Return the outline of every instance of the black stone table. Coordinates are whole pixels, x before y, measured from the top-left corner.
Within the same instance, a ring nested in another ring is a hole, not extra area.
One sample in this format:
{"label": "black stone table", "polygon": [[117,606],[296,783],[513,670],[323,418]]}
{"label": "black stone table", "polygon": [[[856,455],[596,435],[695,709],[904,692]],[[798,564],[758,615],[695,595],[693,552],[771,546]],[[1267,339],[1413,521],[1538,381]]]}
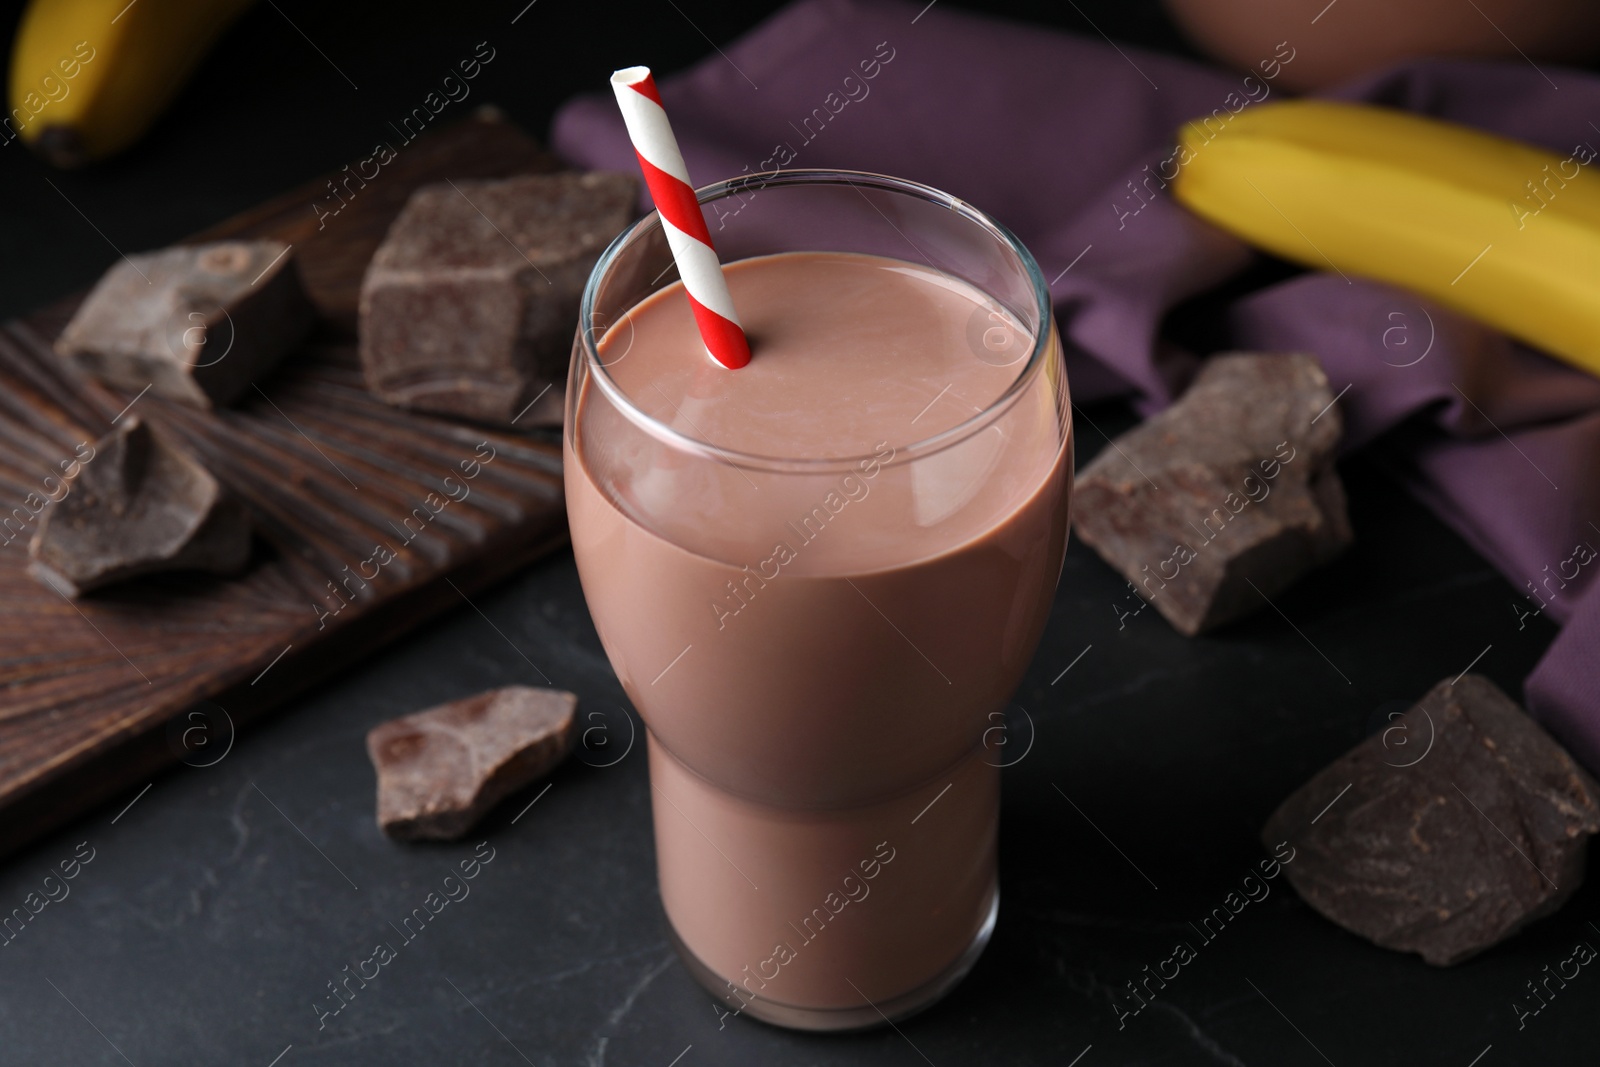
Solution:
{"label": "black stone table", "polygon": [[[1311,913],[1281,879],[1209,943],[1191,930],[1266,854],[1255,838],[1269,811],[1300,782],[1441,677],[1451,677],[1492,644],[1475,668],[1513,692],[1552,634],[1548,628],[1516,630],[1512,588],[1371,466],[1345,464],[1358,547],[1276,601],[1287,619],[1269,612],[1206,639],[1183,639],[1151,611],[1123,618],[1125,583],[1082,546],[1072,547],[1043,646],[1016,698],[1004,781],[1001,914],[995,939],[971,976],[943,1003],[898,1027],[860,1036],[803,1037],[740,1018],[721,1023],[715,1002],[691,980],[666,944],[655,886],[643,741],[588,621],[570,552],[545,562],[388,650],[236,742],[215,765],[180,768],[16,856],[0,870],[0,906],[19,905],[62,862],[92,852],[61,901],[49,904],[0,953],[0,1063],[229,1063],[336,1064],[447,1063],[679,1064],[1032,1063],[1130,1064],[1465,1065],[1491,1044],[1483,1065],[1585,1063],[1600,982],[1584,973],[1520,1031],[1510,1002],[1581,939],[1600,945],[1593,888],[1507,945],[1449,971],[1367,945]],[[468,844],[396,846],[376,831],[364,733],[380,720],[490,686],[541,682],[540,673],[580,694],[590,742],[549,781],[507,801]],[[1141,1013],[1120,1018],[1112,994],[1169,956],[1180,939],[1198,954]],[[474,851],[489,860],[422,931],[395,928]],[[399,949],[342,1009],[328,990],[384,941]],[[1109,432],[1128,416],[1096,408],[1087,414]],[[1084,459],[1102,442],[1082,422]]]}
{"label": "black stone table", "polygon": [[[1152,610],[1127,617],[1126,584],[1080,544],[1071,548],[1043,645],[1016,699],[1004,781],[1001,914],[994,941],[969,978],[943,1003],[894,1029],[837,1037],[800,1036],[720,1013],[668,948],[655,887],[643,740],[588,622],[570,552],[555,556],[350,670],[244,735],[211,766],[181,766],[0,864],[0,914],[62,884],[46,876],[76,857],[78,874],[0,952],[0,1065],[307,1064],[766,1065],[929,1064],[1488,1067],[1593,1063],[1600,976],[1584,971],[1520,1028],[1511,1004],[1581,939],[1600,947],[1600,899],[1592,886],[1509,943],[1448,971],[1370,946],[1311,913],[1282,879],[1209,943],[1192,930],[1267,854],[1256,837],[1269,812],[1301,781],[1441,680],[1474,665],[1513,695],[1554,634],[1541,619],[1518,631],[1514,588],[1394,485],[1371,458],[1343,463],[1357,546],[1251,619],[1203,639],[1182,639]],[[114,253],[162,244],[317,172],[361,157],[374,128],[486,35],[470,12],[403,6],[373,14],[285,1],[259,7],[153,137],[127,158],[82,176],[47,173],[14,146],[0,153],[0,247],[7,315],[92,281]],[[400,847],[377,834],[364,734],[376,722],[490,686],[543,680],[578,692],[590,743],[543,785],[512,798],[465,845]],[[479,87],[537,130],[559,99],[645,52],[666,71],[706,51],[695,24],[720,43],[760,17],[762,4],[726,16],[679,1],[614,32],[583,31],[583,6],[545,0],[505,32],[518,0],[493,16],[494,43],[513,56],[546,35],[571,45],[547,67],[505,61]],[[1197,954],[1140,1013],[1121,1017],[1112,998],[1185,940]],[[409,942],[395,929],[483,840],[477,877]],[[1085,4],[1099,25],[1127,40],[1170,41],[1152,5]],[[337,1014],[329,989],[382,941],[401,947]],[[1119,408],[1090,408],[1079,424],[1079,464],[1132,422]],[[361,88],[353,92],[280,16],[289,15]],[[1089,33],[1072,10],[1049,17]]]}

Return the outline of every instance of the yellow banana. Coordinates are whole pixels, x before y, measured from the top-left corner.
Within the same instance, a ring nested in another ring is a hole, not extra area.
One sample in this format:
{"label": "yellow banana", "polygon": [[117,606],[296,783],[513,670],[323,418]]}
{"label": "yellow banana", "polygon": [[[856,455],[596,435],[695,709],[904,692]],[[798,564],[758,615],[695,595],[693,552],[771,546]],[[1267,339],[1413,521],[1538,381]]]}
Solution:
{"label": "yellow banana", "polygon": [[1221,115],[1188,124],[1179,133],[1173,195],[1196,214],[1258,246],[1304,265],[1388,282],[1430,297],[1592,373],[1600,374],[1600,176],[1590,172],[1598,152],[1588,138],[1564,156],[1472,129],[1387,108],[1315,101],[1294,101],[1244,109],[1223,122]]}
{"label": "yellow banana", "polygon": [[14,43],[9,83],[9,111],[0,124],[0,142],[20,139],[53,163],[69,167],[113,155],[138,139],[159,115],[219,35],[251,4],[247,0],[31,0],[23,15]]}

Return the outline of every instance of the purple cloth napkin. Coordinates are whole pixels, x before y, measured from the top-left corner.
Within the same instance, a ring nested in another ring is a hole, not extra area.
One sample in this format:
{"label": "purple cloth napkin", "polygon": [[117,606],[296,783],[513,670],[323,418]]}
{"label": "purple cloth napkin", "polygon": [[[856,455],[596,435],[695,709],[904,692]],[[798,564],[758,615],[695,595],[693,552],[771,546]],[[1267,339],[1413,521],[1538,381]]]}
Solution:
{"label": "purple cloth napkin", "polygon": [[[839,167],[899,174],[955,193],[1002,220],[1028,245],[1051,283],[1078,402],[1127,395],[1147,414],[1169,403],[1192,376],[1195,358],[1158,339],[1161,318],[1174,305],[1235,276],[1255,259],[1245,245],[1178,208],[1160,181],[1174,131],[1188,118],[1286,96],[1266,75],[1316,44],[1316,27],[1279,47],[1255,78],[1084,38],[896,0],[799,0],[719,54],[659,86],[696,182],[770,169],[781,145],[789,168]],[[1600,558],[1578,562],[1600,545],[1600,382],[1453,312],[1390,286],[1309,272],[1253,292],[1232,304],[1227,323],[1235,348],[1314,352],[1340,395],[1351,449],[1399,427],[1380,447],[1411,489],[1526,594],[1485,625],[1485,642],[1510,643],[1537,612],[1566,625],[1525,685],[1529,708],[1593,770],[1600,769]],[[1428,61],[1406,64],[1348,87],[1338,96],[1410,109],[1537,143],[1566,156],[1580,141],[1600,146],[1600,77],[1517,62]],[[637,166],[615,103],[607,94],[575,99],[555,119],[554,149],[579,166],[632,172]]]}

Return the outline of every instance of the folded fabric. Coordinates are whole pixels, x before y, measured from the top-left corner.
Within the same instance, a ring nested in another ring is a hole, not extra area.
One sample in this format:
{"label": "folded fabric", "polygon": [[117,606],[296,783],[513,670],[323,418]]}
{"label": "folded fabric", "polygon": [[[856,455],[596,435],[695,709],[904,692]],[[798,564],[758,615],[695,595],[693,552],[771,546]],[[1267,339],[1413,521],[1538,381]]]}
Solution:
{"label": "folded fabric", "polygon": [[[897,0],[799,0],[726,49],[659,85],[691,172],[701,182],[779,168],[835,167],[891,173],[945,189],[1001,219],[1029,246],[1051,283],[1077,402],[1127,395],[1146,414],[1168,404],[1192,376],[1196,358],[1159,337],[1163,318],[1174,306],[1236,277],[1260,259],[1241,242],[1186,213],[1168,194],[1174,132],[1183,121],[1206,114],[1223,126],[1233,113],[1285,95],[1272,80],[1305,49],[1316,48],[1316,27],[1278,46],[1247,76],[1093,39]],[[1390,286],[1325,273],[1303,273],[1251,290],[1228,305],[1224,323],[1228,347],[1316,354],[1341,398],[1350,450],[1384,436],[1382,456],[1417,495],[1526,594],[1492,623],[1489,641],[1514,641],[1529,617],[1541,613],[1567,625],[1525,684],[1528,705],[1592,770],[1600,772],[1600,583],[1579,545],[1600,546],[1600,380],[1515,343],[1459,314]],[[1403,108],[1526,140],[1567,156],[1580,143],[1600,146],[1600,77],[1522,63],[1428,61],[1405,64],[1345,88],[1336,96]],[[556,152],[579,166],[632,171],[636,165],[622,122],[608,96],[572,100],[557,116],[552,136]]]}

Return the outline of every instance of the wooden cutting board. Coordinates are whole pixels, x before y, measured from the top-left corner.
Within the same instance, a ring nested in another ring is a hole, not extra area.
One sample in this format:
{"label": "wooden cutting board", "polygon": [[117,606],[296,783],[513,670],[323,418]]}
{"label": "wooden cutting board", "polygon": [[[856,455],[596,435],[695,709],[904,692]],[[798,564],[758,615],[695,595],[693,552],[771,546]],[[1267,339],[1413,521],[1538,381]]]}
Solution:
{"label": "wooden cutting board", "polygon": [[[354,345],[357,294],[367,262],[412,189],[428,182],[553,170],[559,164],[525,135],[489,113],[411,142],[335,216],[318,219],[311,204],[337,204],[321,179],[195,236],[195,240],[271,236],[292,244],[321,320],[310,341],[232,408],[205,413],[153,397],[119,393],[74,376],[50,350],[81,296],[0,326],[0,519],[13,518],[0,544],[0,855],[120,793],[131,797],[161,768],[180,759],[200,765],[221,755],[237,729],[317,680],[566,541],[559,444],[553,432],[511,433],[400,411],[375,400],[363,387]],[[80,444],[103,436],[130,404],[138,415],[191,450],[248,505],[259,533],[255,559],[241,577],[169,576],[140,580],[70,601],[25,574],[26,545],[39,519],[17,534],[16,524],[60,488],[51,478]],[[432,492],[452,498],[437,514],[424,503]],[[396,553],[380,566],[372,562],[379,544]]]}

